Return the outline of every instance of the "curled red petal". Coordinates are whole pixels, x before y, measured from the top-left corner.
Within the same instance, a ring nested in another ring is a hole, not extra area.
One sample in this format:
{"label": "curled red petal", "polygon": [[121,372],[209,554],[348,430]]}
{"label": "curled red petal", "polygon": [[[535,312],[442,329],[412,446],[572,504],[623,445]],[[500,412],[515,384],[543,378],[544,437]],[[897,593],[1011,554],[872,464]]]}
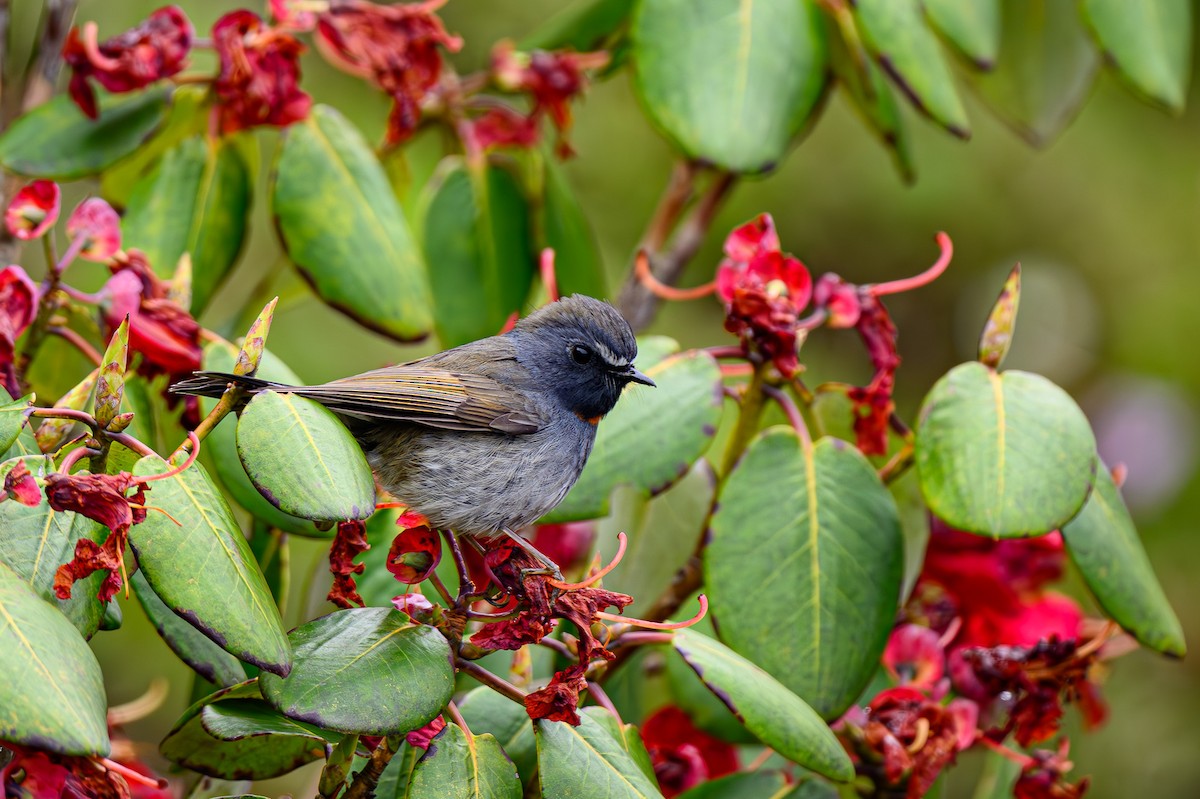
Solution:
{"label": "curled red petal", "polygon": [[545,719],[551,721],[563,721],[577,727],[581,721],[577,713],[579,693],[587,687],[583,665],[574,665],[555,673],[548,685],[544,688],[529,694],[525,697],[525,704],[528,715],[532,720]]}
{"label": "curled red petal", "polygon": [[329,554],[330,570],[334,577],[333,584],[327,596],[328,601],[342,608],[366,605],[358,592],[354,575],[363,573],[366,565],[353,563],[355,557],[370,548],[365,535],[365,524],[359,520],[347,520],[339,523]]}
{"label": "curled red petal", "polygon": [[311,97],[299,88],[300,71],[299,58],[305,47],[295,36],[283,29],[266,26],[258,15],[240,8],[221,17],[213,27],[213,42],[220,61],[219,73],[213,84],[213,90],[218,99],[218,118],[221,131],[226,134],[260,125],[283,127],[307,118],[311,106]]}
{"label": "curled red petal", "polygon": [[60,212],[61,202],[61,192],[57,183],[47,180],[36,180],[21,188],[13,197],[5,213],[5,223],[10,234],[17,239],[28,240],[39,238],[56,222]]}
{"label": "curled red petal", "polygon": [[396,535],[390,547],[386,564],[387,568],[399,581],[410,584],[418,583],[426,579],[440,561],[441,553],[441,539],[436,532],[426,525],[405,529]]}
{"label": "curled red petal", "polygon": [[76,207],[67,221],[66,229],[69,237],[73,240],[82,237],[83,241],[78,257],[95,262],[107,262],[120,250],[121,244],[120,219],[115,210],[103,199],[93,197],[85,200]]}

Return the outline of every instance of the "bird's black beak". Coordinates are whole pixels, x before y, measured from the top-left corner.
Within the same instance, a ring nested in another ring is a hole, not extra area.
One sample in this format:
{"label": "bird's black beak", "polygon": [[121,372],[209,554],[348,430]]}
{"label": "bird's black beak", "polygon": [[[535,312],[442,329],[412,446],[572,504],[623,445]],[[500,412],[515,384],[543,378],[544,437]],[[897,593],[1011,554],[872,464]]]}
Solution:
{"label": "bird's black beak", "polygon": [[623,375],[627,381],[638,383],[652,387],[656,387],[656,383],[649,377],[631,365]]}

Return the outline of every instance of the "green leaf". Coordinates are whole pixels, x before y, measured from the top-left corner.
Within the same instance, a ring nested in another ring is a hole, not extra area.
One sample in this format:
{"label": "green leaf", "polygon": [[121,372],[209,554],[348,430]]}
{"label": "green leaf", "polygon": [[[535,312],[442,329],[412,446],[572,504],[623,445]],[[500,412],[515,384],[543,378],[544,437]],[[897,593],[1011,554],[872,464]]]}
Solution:
{"label": "green leaf", "polygon": [[1084,504],[1091,486],[1096,459],[1094,437],[1084,414],[1066,392],[1043,377],[1019,371],[997,373],[980,363],[966,363],[953,368],[933,386],[920,409],[915,452],[922,491],[932,512],[952,526],[975,533],[1000,537],[1017,537],[1047,533],[1071,519]]}
{"label": "green leaf", "polygon": [[519,310],[527,298],[533,277],[533,255],[528,204],[515,177],[501,166],[487,165],[477,173],[463,165],[460,158],[450,158],[443,162],[439,178],[431,183],[422,223],[424,253],[432,289],[435,326],[443,346],[455,346],[498,333],[512,313]]}
{"label": "green leaf", "polygon": [[[105,610],[96,597],[104,574],[97,572],[74,584],[71,599],[58,601],[53,586],[57,567],[73,559],[76,542],[84,538],[100,543],[106,538],[107,530],[86,517],[70,512],[55,512],[42,496],[38,505],[30,507],[12,499],[0,504],[0,558],[41,597],[59,609],[86,639],[97,631]],[[41,478],[51,469],[46,456],[35,455],[9,460],[0,465],[0,482],[18,462],[23,462],[34,477]]]}
{"label": "green leaf", "polygon": [[0,138],[0,165],[12,172],[29,177],[62,180],[73,180],[97,174],[138,149],[166,121],[170,91],[163,89],[152,90],[116,97],[105,95],[100,96],[100,117],[94,121],[87,118],[66,93],[60,94],[18,118]]}
{"label": "green leaf", "polygon": [[583,473],[561,504],[544,518],[543,523],[598,518],[608,512],[610,494],[617,485],[629,485],[648,497],[660,493],[683,477],[691,466],[708,448],[720,422],[723,410],[720,372],[714,359],[702,350],[680,353],[647,367],[638,362],[643,371],[656,381],[657,388],[630,384],[613,411],[600,423],[595,443]]}
{"label": "green leaf", "polygon": [[[216,476],[228,494],[245,510],[271,527],[305,537],[328,539],[334,535],[334,530],[322,531],[316,528],[312,521],[285,513],[266,500],[247,475],[237,451],[236,440],[237,417],[228,415],[216,426],[205,440],[201,454],[211,457]],[[295,386],[301,382],[296,374],[269,351],[265,351],[257,374],[259,378]],[[212,343],[203,350],[203,369],[228,373],[234,370],[236,352],[222,344]],[[216,399],[200,398],[202,413],[207,414],[217,403]]]}
{"label": "green leaf", "polygon": [[110,749],[106,719],[107,705],[100,666],[84,640],[65,617],[35,593],[22,578],[4,563],[0,563],[0,673],[6,676],[0,683],[0,740],[69,755],[109,755]]}
{"label": "green leaf", "polygon": [[246,472],[257,489],[270,503],[287,513],[304,518],[332,521],[367,518],[374,512],[375,498],[374,479],[363,452],[350,433],[332,412],[312,400],[268,390],[256,394],[240,415],[237,426],[237,451]]}
{"label": "green leaf", "polygon": [[1082,511],[1061,530],[1069,554],[1097,601],[1107,614],[1145,646],[1168,655],[1183,657],[1187,650],[1181,625],[1158,581],[1119,491],[1108,470],[1099,464],[1093,489]]}
{"label": "green leaf", "polygon": [[564,722],[539,720],[535,726],[541,794],[545,799],[567,799],[571,797],[604,797],[608,799],[648,799],[662,796],[655,781],[647,776],[627,750],[623,742],[617,739],[591,714],[583,713],[578,728]]}
{"label": "green leaf", "polygon": [[725,641],[807,701],[826,719],[836,719],[860,694],[876,670],[897,609],[903,565],[903,544],[895,502],[866,458],[855,447],[829,436],[806,448],[789,427],[770,428],[754,441],[726,480],[710,520],[710,538],[705,553],[706,584],[715,623]]}
{"label": "green leaf", "polygon": [[525,708],[521,705],[485,686],[480,686],[467,693],[458,704],[459,710],[470,729],[476,732],[487,732],[494,736],[503,750],[514,764],[523,782],[527,781],[535,772],[537,761],[536,743],[532,724]]}
{"label": "green leaf", "polygon": [[911,469],[888,485],[897,506],[904,542],[904,570],[900,596],[901,603],[906,602],[916,584],[922,570],[931,530],[930,516],[921,493],[920,481],[915,470]]}
{"label": "green leaf", "polygon": [[495,738],[491,734],[469,735],[455,724],[448,724],[432,741],[424,756],[415,764],[406,798],[411,799],[518,799],[522,796],[521,784],[515,768]]}
{"label": "green leaf", "polygon": [[1183,113],[1191,71],[1192,3],[1188,0],[1159,0],[1147,3],[1131,3],[1124,0],[1081,0],[1082,15],[1093,31],[1099,45],[1124,79],[1133,89],[1151,101],[1178,114]]}
{"label": "green leaf", "polygon": [[[16,444],[23,431],[27,429],[27,418],[24,413],[32,404],[34,395],[32,394],[0,406],[0,452],[7,452]],[[14,455],[27,453],[13,453]]]}
{"label": "green leaf", "polygon": [[269,702],[287,716],[340,732],[381,735],[410,731],[430,722],[450,700],[455,677],[448,643],[436,628],[412,624],[405,614],[387,608],[360,608],[335,612],[295,628],[290,636],[296,655],[294,669],[285,680],[272,675],[262,675],[262,692]]}
{"label": "green leaf", "polygon": [[[309,728],[278,716],[261,698],[257,680],[251,680],[216,692],[192,705],[182,715],[160,744],[160,754],[176,764],[208,776],[236,780],[269,779],[289,772],[307,763],[326,757],[330,747],[326,741],[314,740]],[[277,719],[272,725],[288,725],[286,735],[274,730],[267,734],[248,735],[228,741],[215,737],[205,729],[205,722],[225,734],[233,734],[234,723],[246,726],[249,716],[260,720],[273,716]]]}
{"label": "green leaf", "polygon": [[1066,127],[1082,107],[1101,61],[1079,18],[1076,3],[1039,0],[1006,0],[1003,9],[1000,55],[995,69],[985,73],[968,73],[966,77],[984,101],[998,117],[1034,146],[1047,146]]}
{"label": "green leaf", "polygon": [[961,53],[981,69],[989,69],[995,64],[1000,47],[1001,19],[1001,8],[999,0],[922,0],[922,6],[932,25]]}
{"label": "green leaf", "polygon": [[280,715],[260,699],[231,699],[226,701],[208,705],[202,708],[200,716],[203,729],[214,738],[224,741],[236,741],[254,737],[272,735],[294,736],[304,738],[328,750],[329,744],[340,737],[322,733],[318,728]]}
{"label": "green leaf", "polygon": [[555,13],[519,42],[518,47],[521,51],[570,49],[580,53],[602,48],[606,41],[627,22],[637,0],[585,0],[568,6]]}
{"label": "green leaf", "polygon": [[756,737],[784,757],[832,779],[846,781],[854,777],[854,767],[834,734],[816,712],[800,698],[757,665],[715,640],[690,629],[676,631],[673,643],[676,650],[712,692],[719,697]]}
{"label": "green leaf", "polygon": [[251,194],[250,175],[236,144],[226,139],[214,141],[202,136],[195,136],[184,140],[167,151],[157,166],[139,181],[131,194],[122,224],[123,244],[143,250],[159,277],[170,277],[183,253],[191,253],[193,271],[191,311],[196,316],[203,310],[233,266],[242,248]]}
{"label": "green leaf", "polygon": [[631,26],[635,88],[650,119],[687,155],[735,172],[756,173],[770,170],[782,159],[794,135],[805,125],[827,86],[826,45],[815,4],[809,0],[661,0],[637,4]]}
{"label": "green leaf", "polygon": [[594,233],[561,168],[549,157],[543,160],[544,170],[544,194],[541,208],[544,245],[555,250],[555,270],[560,296],[567,296],[577,293],[599,298],[608,296],[603,262]]}
{"label": "green leaf", "polygon": [[425,337],[432,326],[430,293],[420,253],[381,165],[360,133],[333,108],[317,104],[306,121],[286,127],[274,171],[272,205],[277,231],[291,260],[323,301],[377,332],[405,341]]}
{"label": "green leaf", "polygon": [[[128,539],[151,588],[176,615],[180,616],[237,658],[267,671],[286,674],[291,666],[291,653],[278,610],[255,559],[228,506],[201,465],[197,463],[176,476],[155,481],[147,497],[148,507],[161,509],[167,513],[150,511],[145,521],[132,527]],[[134,465],[133,474],[143,476],[165,473],[171,467],[158,456],[145,456]]]}
{"label": "green leaf", "polygon": [[147,581],[143,572],[139,570],[132,575],[130,579],[134,593],[154,628],[176,655],[206,680],[220,687],[226,687],[245,681],[247,676],[241,663],[190,624],[175,614],[155,593]]}
{"label": "green leaf", "polygon": [[855,16],[866,43],[881,65],[918,109],[951,133],[961,138],[969,138],[969,121],[954,84],[954,78],[942,55],[938,42],[922,16],[920,0],[855,0]]}
{"label": "green leaf", "polygon": [[640,734],[635,725],[622,723],[612,712],[600,707],[593,706],[582,708],[579,712],[581,717],[589,716],[607,731],[612,738],[620,743],[622,747],[646,777],[657,782],[653,764]]}
{"label": "green leaf", "polygon": [[781,771],[758,771],[750,773],[736,773],[702,783],[679,795],[679,799],[742,799],[746,797],[775,797],[781,792],[786,783]]}

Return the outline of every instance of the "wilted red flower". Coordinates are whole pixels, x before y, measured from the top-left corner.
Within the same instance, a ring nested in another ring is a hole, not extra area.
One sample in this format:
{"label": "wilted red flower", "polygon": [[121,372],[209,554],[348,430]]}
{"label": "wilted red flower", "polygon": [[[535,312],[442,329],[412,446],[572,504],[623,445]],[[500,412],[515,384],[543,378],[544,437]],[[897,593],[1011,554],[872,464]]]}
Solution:
{"label": "wilted red flower", "polygon": [[79,28],[71,28],[61,55],[73,71],[69,86],[70,96],[86,115],[93,119],[98,116],[95,94],[88,79],[94,79],[110,92],[119,93],[141,89],[161,79],[174,75],[183,69],[193,38],[192,25],[182,10],[175,6],[166,6],[155,11],[140,25],[102,43],[97,43],[97,28],[94,22],[86,24],[81,35]]}
{"label": "wilted red flower", "polygon": [[10,265],[0,271],[0,365],[6,373],[6,385],[13,396],[18,396],[19,392],[12,369],[16,341],[32,322],[36,313],[38,302],[38,287],[20,266]]}
{"label": "wilted red flower", "polygon": [[536,118],[526,116],[508,106],[500,105],[488,109],[484,114],[470,121],[468,129],[476,147],[481,150],[498,147],[513,147],[525,150],[536,145],[540,137],[540,133]]}
{"label": "wilted red flower", "polygon": [[943,678],[946,654],[940,641],[938,633],[927,627],[914,624],[904,624],[895,628],[890,636],[882,658],[883,665],[899,684],[928,691],[935,689]]}
{"label": "wilted red flower", "polygon": [[826,273],[818,279],[814,288],[813,301],[816,306],[825,310],[827,314],[826,323],[829,327],[836,329],[853,327],[859,322],[862,302],[859,287],[845,281],[834,273]]}
{"label": "wilted red flower", "polygon": [[395,536],[391,545],[386,563],[387,570],[401,582],[409,584],[419,583],[426,579],[440,561],[441,551],[441,538],[426,524],[421,524],[402,531]]}
{"label": "wilted red flower", "polygon": [[228,133],[259,125],[286,126],[306,118],[311,107],[311,97],[297,86],[300,77],[299,56],[304,50],[303,44],[291,34],[281,29],[266,26],[258,15],[246,10],[235,10],[220,18],[213,28],[213,39],[220,61],[220,71],[212,86],[219,100],[219,118],[221,132]]}
{"label": "wilted red flower", "polygon": [[534,720],[541,719],[566,722],[576,727],[582,722],[577,713],[579,693],[587,688],[584,665],[576,664],[555,673],[548,685],[540,690],[528,694],[525,698],[525,705],[529,717]]}
{"label": "wilted red flower", "polygon": [[725,328],[748,344],[752,344],[766,357],[772,359],[781,372],[790,377],[797,369],[797,324],[800,312],[808,305],[812,291],[812,282],[807,268],[798,260],[781,252],[771,215],[764,214],[732,231],[725,243],[726,257],[717,268],[716,291],[726,308]]}
{"label": "wilted red flower", "polygon": [[408,732],[405,737],[406,741],[410,746],[428,749],[432,741],[446,726],[445,720],[439,715],[433,719],[426,725],[415,730]]}
{"label": "wilted red flower", "polygon": [[105,263],[119,252],[121,244],[120,217],[105,200],[98,198],[87,198],[76,207],[67,221],[66,229],[73,248],[77,248],[77,256],[93,262]]}
{"label": "wilted red flower", "polygon": [[320,52],[335,66],[353,75],[370,80],[389,94],[395,101],[388,121],[387,138],[389,143],[396,144],[408,138],[416,128],[420,118],[420,101],[438,82],[442,64],[439,46],[453,52],[461,47],[461,39],[448,34],[435,12],[446,0],[429,0],[425,2],[380,5],[362,0],[330,0],[329,9],[318,14],[315,41]]}
{"label": "wilted red flower", "polygon": [[5,213],[6,228],[13,237],[22,240],[31,240],[41,237],[56,221],[60,213],[61,193],[57,183],[47,180],[36,180],[21,188],[13,197]]}
{"label": "wilted red flower", "polygon": [[[105,321],[111,332],[127,315],[129,319],[129,347],[144,356],[139,371],[151,374],[162,373],[173,375],[192,372],[200,368],[202,352],[200,344],[200,326],[188,312],[171,299],[165,298],[166,287],[153,278],[150,282],[138,267],[121,266],[105,285],[102,291],[106,299],[102,305]],[[128,254],[135,257],[132,262],[145,261],[135,249]]]}
{"label": "wilted red flower", "polygon": [[485,624],[481,629],[473,634],[470,639],[471,643],[486,649],[501,650],[516,650],[528,644],[537,643],[554,629],[555,621],[529,610],[522,610],[514,619]]}
{"label": "wilted red flower", "polygon": [[535,51],[528,53],[517,52],[512,42],[502,41],[494,47],[492,55],[492,71],[497,84],[505,90],[528,92],[534,100],[533,119],[537,119],[542,113],[547,113],[559,134],[557,150],[560,157],[569,157],[572,153],[566,137],[571,125],[570,101],[588,86],[584,71],[605,66],[609,60],[608,54],[603,52],[586,53]]}
{"label": "wilted red flower", "polygon": [[887,429],[895,406],[892,397],[895,381],[895,373],[900,364],[896,341],[897,331],[885,307],[873,294],[860,293],[860,314],[855,325],[865,345],[875,370],[872,380],[864,387],[852,387],[847,395],[855,404],[854,428],[859,449],[869,455],[879,455],[887,453]]}
{"label": "wilted red flower", "polygon": [[32,475],[29,471],[24,461],[18,461],[5,476],[3,484],[3,499],[13,499],[27,506],[33,507],[38,505],[41,500],[41,491]]}
{"label": "wilted red flower", "polygon": [[[51,797],[102,799],[131,799],[131,789],[122,776],[114,771],[103,767],[93,758],[61,755],[0,741],[0,746],[12,752],[12,759],[0,769],[0,788],[7,799],[44,799]],[[160,793],[160,797],[168,794]]]}
{"label": "wilted red flower", "polygon": [[[107,602],[123,584],[121,573],[124,569],[124,551],[130,526],[146,519],[144,504],[146,487],[124,471],[116,475],[83,473],[70,475],[52,471],[46,478],[45,494],[49,505],[56,511],[75,512],[109,527],[110,533],[101,546],[86,538],[77,540],[73,560],[58,567],[54,583],[55,594],[61,599],[70,599],[73,583],[99,570],[109,571],[97,596],[101,602]],[[125,493],[135,485],[138,489],[128,498]]]}
{"label": "wilted red flower", "polygon": [[366,530],[365,525],[361,520],[347,520],[338,524],[335,538],[331,546],[329,557],[330,571],[334,576],[332,587],[326,596],[328,601],[342,608],[349,608],[355,605],[364,606],[365,602],[357,591],[354,575],[363,573],[366,565],[353,563],[355,557],[370,548],[365,535]]}
{"label": "wilted red flower", "polygon": [[1057,751],[1039,750],[1032,752],[1028,763],[1024,765],[1013,789],[1014,799],[1080,799],[1086,792],[1089,785],[1089,779],[1085,778],[1074,784],[1067,782],[1065,776],[1075,765],[1067,759],[1069,751],[1069,741],[1063,738]]}
{"label": "wilted red flower", "polygon": [[669,705],[660,709],[646,719],[642,727],[642,736],[654,767],[656,777],[664,796],[669,799],[700,783],[736,772],[740,769],[736,751],[732,745],[713,736],[696,727],[691,718],[680,708]]}
{"label": "wilted red flower", "polygon": [[554,601],[554,615],[569,620],[575,624],[580,634],[578,645],[580,662],[585,664],[597,656],[610,660],[614,657],[594,635],[591,630],[591,625],[597,620],[596,613],[610,606],[615,607],[619,613],[634,600],[628,595],[597,588],[580,588],[562,592]]}

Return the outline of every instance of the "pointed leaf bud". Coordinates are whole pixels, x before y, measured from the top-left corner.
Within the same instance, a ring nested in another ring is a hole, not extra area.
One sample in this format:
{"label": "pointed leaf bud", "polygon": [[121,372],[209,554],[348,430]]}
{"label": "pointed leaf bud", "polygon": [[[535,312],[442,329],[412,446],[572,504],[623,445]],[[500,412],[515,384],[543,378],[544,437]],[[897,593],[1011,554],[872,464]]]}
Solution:
{"label": "pointed leaf bud", "polygon": [[1019,262],[1013,268],[989,316],[980,339],[978,360],[993,369],[998,369],[1010,347],[1019,304],[1021,268]]}
{"label": "pointed leaf bud", "polygon": [[129,427],[133,420],[135,415],[133,412],[118,413],[107,426],[105,429],[109,432],[114,433],[118,433],[122,432]]}
{"label": "pointed leaf bud", "polygon": [[233,371],[235,375],[244,375],[253,376],[258,369],[265,347],[266,338],[269,332],[275,309],[279,298],[275,297],[264,308],[250,328],[245,338]]}
{"label": "pointed leaf bud", "polygon": [[106,428],[120,412],[123,395],[125,375],[128,361],[129,320],[127,315],[114,332],[106,351],[97,381],[94,416],[101,428]]}

